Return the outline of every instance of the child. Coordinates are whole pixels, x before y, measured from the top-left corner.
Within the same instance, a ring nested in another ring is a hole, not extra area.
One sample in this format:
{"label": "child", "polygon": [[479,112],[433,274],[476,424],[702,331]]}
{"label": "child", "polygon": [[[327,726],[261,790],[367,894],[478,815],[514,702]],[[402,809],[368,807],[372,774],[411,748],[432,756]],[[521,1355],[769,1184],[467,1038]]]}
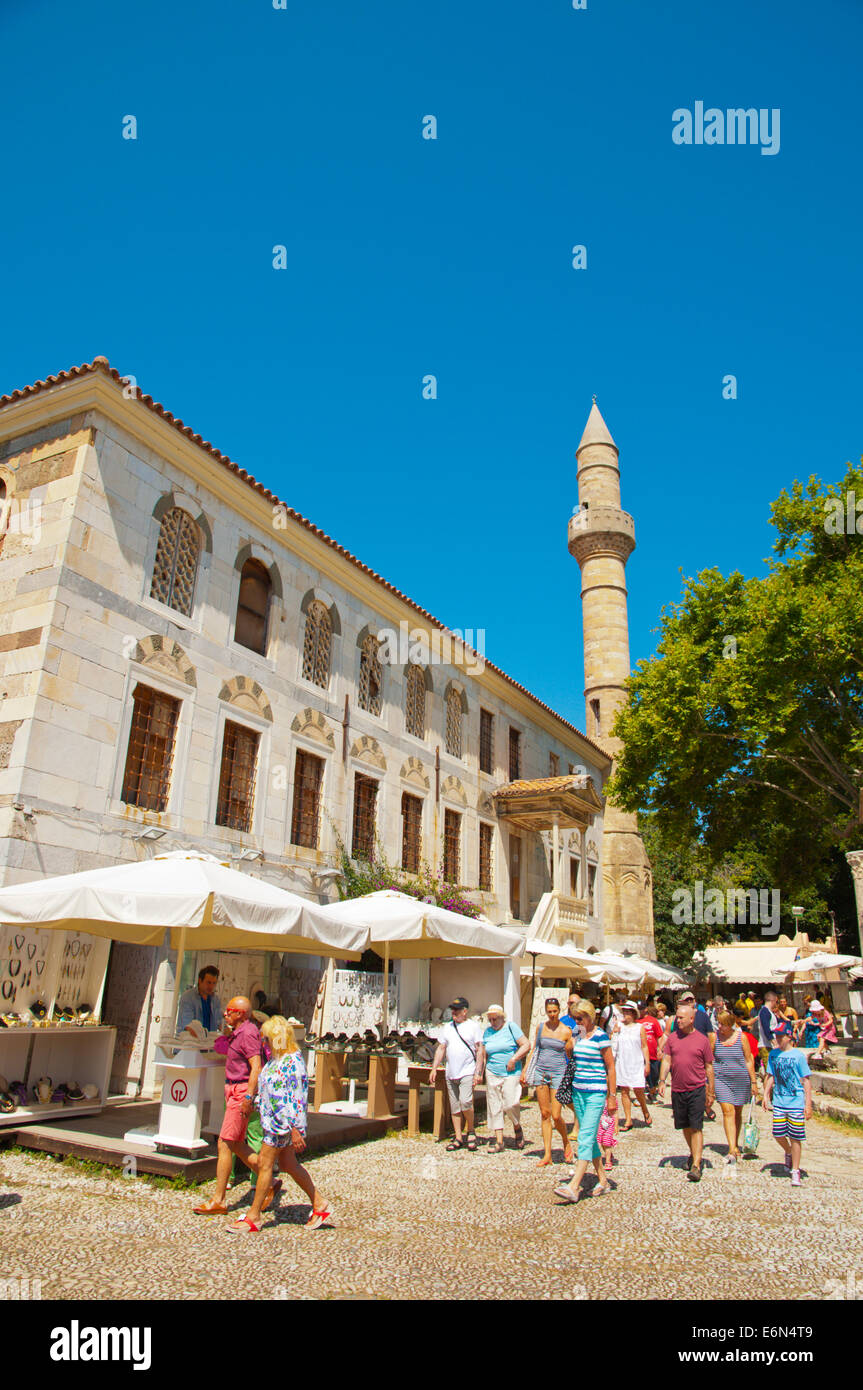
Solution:
{"label": "child", "polygon": [[836,1043],[838,1039],[836,1031],[834,1018],[819,1001],[815,1000],[810,1006],[811,1012],[817,1016],[819,1026],[818,1037],[818,1048],[815,1055],[818,1060],[823,1060],[829,1048],[829,1043]]}
{"label": "child", "polygon": [[793,1046],[793,1024],[781,1019],[773,1033],[779,1045],[768,1053],[768,1073],[764,1089],[763,1108],[767,1111],[773,1097],[773,1135],[785,1153],[784,1164],[791,1173],[791,1183],[795,1188],[801,1185],[802,1144],[805,1139],[804,1120],[812,1118],[812,1094],[809,1064],[802,1050]]}
{"label": "child", "polygon": [[597,1141],[602,1151],[604,1168],[608,1172],[612,1171],[614,1159],[613,1151],[617,1144],[617,1114],[612,1114],[604,1107],[597,1133]]}
{"label": "child", "polygon": [[[253,1203],[248,1214],[228,1227],[231,1232],[246,1234],[259,1232],[262,1212],[267,1205],[275,1161],[309,1197],[313,1207],[306,1229],[315,1229],[332,1217],[332,1212],[296,1156],[305,1149],[308,1082],[305,1064],[292,1028],[284,1017],[275,1015],[264,1024],[260,1034],[269,1044],[273,1058],[261,1069],[255,1101],[260,1112],[263,1135]],[[281,1179],[272,1187],[275,1194],[281,1187]]]}

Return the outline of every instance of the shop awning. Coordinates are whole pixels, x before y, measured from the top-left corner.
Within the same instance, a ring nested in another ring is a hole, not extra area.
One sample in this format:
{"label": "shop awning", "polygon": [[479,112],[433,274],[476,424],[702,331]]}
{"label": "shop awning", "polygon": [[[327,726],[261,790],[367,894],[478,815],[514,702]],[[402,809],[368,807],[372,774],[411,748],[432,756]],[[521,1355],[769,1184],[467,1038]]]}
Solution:
{"label": "shop awning", "polygon": [[777,977],[774,972],[783,968],[788,969],[794,962],[799,950],[794,946],[767,946],[759,944],[750,945],[735,945],[711,947],[693,956],[693,967],[701,979],[712,977],[719,981],[744,984],[774,983]]}

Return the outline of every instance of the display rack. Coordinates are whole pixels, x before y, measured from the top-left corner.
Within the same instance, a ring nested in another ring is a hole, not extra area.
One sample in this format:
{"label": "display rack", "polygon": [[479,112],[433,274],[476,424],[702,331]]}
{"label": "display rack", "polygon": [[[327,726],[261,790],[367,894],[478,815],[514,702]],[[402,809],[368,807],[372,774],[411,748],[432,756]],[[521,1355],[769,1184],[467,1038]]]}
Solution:
{"label": "display rack", "polygon": [[[65,1118],[100,1113],[107,1095],[116,1036],[115,1028],[102,1025],[71,1025],[23,1026],[0,1029],[0,1072],[10,1084],[21,1080],[27,1088],[28,1101],[8,1114],[0,1114],[0,1127],[7,1128],[33,1123],[41,1123],[61,1115]],[[32,1088],[42,1076],[51,1077],[54,1084],[77,1082],[80,1086],[91,1085],[98,1087],[98,1096],[77,1101],[40,1103],[32,1099]]]}

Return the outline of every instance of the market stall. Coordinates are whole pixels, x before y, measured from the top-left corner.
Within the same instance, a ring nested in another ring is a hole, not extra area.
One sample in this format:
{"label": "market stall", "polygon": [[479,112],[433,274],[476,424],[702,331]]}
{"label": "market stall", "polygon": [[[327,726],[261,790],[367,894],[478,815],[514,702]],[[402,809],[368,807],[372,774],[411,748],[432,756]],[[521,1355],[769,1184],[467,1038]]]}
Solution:
{"label": "market stall", "polygon": [[[173,1002],[163,1030],[169,1040],[174,1031],[182,959],[187,943],[201,949],[272,950],[356,959],[365,947],[369,932],[364,926],[332,919],[326,909],[196,852],[176,852],[137,862],[0,888],[0,921],[4,928],[4,973],[10,941],[14,959],[14,990],[0,984],[0,994],[15,1005],[0,1032],[0,1066],[6,1047],[11,1062],[26,1070],[21,1082],[26,1087],[49,1060],[56,1071],[92,1070],[97,1094],[89,1097],[94,1114],[105,1103],[115,1030],[96,1028],[110,940],[140,944],[161,944],[166,932],[178,955]],[[185,1055],[185,1070],[166,1052],[162,1065],[172,1069],[162,1091],[165,1113],[154,1130],[157,1137],[178,1132],[177,1105],[187,1114],[179,1136],[200,1136],[203,1097],[213,1091],[198,1082],[203,1066],[190,1064],[206,1057],[208,1069],[217,1066],[210,1036],[195,1053]],[[87,1001],[86,1016],[74,1002],[91,979],[78,960],[102,961],[99,994]],[[30,1107],[19,1103],[2,1118],[6,1124],[31,1121]],[[31,969],[26,969],[28,931],[37,939]],[[64,1009],[76,1023],[55,1033]],[[21,1040],[30,1031],[34,1036],[25,1058]],[[82,1040],[101,1033],[101,1044],[87,1041],[85,1058]],[[55,1039],[53,1050],[45,1053],[45,1038]],[[89,937],[100,939],[85,951]],[[16,943],[23,939],[23,958]],[[36,1119],[48,1113],[41,1106]],[[3,1074],[11,1085],[16,1078]]]}
{"label": "market stall", "polygon": [[[347,1051],[364,1053],[368,1060],[368,1086],[367,1117],[383,1118],[394,1113],[396,1076],[400,1060],[409,1059],[415,1071],[419,1063],[417,1052],[433,1042],[437,1030],[430,1019],[426,1028],[416,1029],[417,1020],[392,1021],[389,998],[389,960],[430,960],[485,957],[504,961],[504,1003],[516,1017],[516,977],[513,963],[523,952],[523,936],[483,920],[469,918],[394,890],[383,890],[331,905],[327,914],[341,922],[368,926],[368,947],[383,957],[383,1005],[378,1037],[345,1037],[341,1048],[338,1040],[312,1039],[316,1055],[315,1108],[340,1103]],[[414,1030],[407,1030],[407,1023],[414,1023]]]}

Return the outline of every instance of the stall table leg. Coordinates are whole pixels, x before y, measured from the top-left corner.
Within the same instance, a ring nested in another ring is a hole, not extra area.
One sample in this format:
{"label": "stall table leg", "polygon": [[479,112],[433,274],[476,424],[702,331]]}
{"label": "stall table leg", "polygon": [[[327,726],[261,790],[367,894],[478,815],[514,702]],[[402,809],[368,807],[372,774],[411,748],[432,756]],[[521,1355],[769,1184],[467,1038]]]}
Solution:
{"label": "stall table leg", "polygon": [[369,1072],[367,1117],[376,1119],[387,1118],[395,1115],[395,1090],[398,1061],[396,1057],[377,1054],[371,1054],[369,1061]]}
{"label": "stall table leg", "polygon": [[323,1104],[342,1100],[342,1082],[345,1054],[341,1052],[330,1052],[318,1051],[316,1055],[315,1070],[315,1087],[314,1108],[317,1112]]}

